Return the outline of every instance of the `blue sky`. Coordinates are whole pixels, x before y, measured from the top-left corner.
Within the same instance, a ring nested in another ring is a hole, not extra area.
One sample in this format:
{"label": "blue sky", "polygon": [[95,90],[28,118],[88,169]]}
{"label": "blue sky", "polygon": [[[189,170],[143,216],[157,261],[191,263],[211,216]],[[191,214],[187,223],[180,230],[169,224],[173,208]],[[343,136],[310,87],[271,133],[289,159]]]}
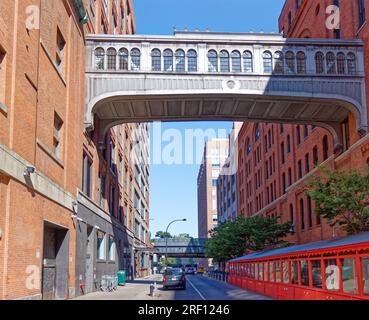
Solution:
{"label": "blue sky", "polygon": [[[179,0],[134,0],[137,23],[137,34],[146,34],[169,35],[173,33],[173,26],[182,31],[185,27],[192,31],[197,28],[203,32],[207,27],[210,31],[243,32],[253,31],[258,32],[278,32],[278,16],[283,6],[284,0]],[[197,177],[199,166],[195,164],[191,165],[162,165],[151,165],[150,172],[150,219],[150,228],[153,237],[158,230],[164,230],[170,220],[178,218],[187,218],[188,222],[179,222],[171,226],[169,231],[173,234],[184,233],[197,237]],[[184,130],[200,128],[204,130],[209,128],[230,130],[233,124],[225,122],[185,122],[183,123],[162,123],[162,130],[171,129],[177,129],[184,135]],[[168,142],[163,142],[162,147],[168,146]]]}

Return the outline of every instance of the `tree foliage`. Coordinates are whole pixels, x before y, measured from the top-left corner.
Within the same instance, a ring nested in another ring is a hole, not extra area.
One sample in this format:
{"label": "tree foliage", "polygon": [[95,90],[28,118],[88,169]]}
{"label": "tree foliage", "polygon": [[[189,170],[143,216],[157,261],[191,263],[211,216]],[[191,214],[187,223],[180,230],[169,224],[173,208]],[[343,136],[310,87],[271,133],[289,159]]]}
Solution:
{"label": "tree foliage", "polygon": [[205,252],[207,257],[212,258],[217,262],[221,262],[244,255],[249,250],[256,251],[265,249],[271,247],[288,245],[283,239],[290,231],[293,223],[289,222],[282,224],[278,223],[279,217],[269,217],[255,216],[246,218],[244,217],[239,217],[235,220],[221,225],[217,228],[211,231],[211,238],[208,239],[205,245]]}
{"label": "tree foliage", "polygon": [[342,227],[349,235],[362,232],[369,231],[369,171],[364,174],[357,171],[345,172],[330,171],[323,169],[323,175],[313,180],[307,185],[305,193],[311,197],[316,202],[316,213],[321,217],[327,219],[331,227],[338,225]]}
{"label": "tree foliage", "polygon": [[166,238],[172,238],[172,236],[169,232],[159,231],[158,231],[155,236],[157,238],[165,239]]}

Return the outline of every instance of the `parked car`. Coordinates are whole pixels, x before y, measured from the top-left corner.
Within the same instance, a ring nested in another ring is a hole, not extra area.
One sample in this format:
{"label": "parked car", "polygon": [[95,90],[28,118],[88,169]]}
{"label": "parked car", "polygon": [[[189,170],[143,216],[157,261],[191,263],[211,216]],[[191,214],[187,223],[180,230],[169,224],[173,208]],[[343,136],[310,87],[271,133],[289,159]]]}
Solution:
{"label": "parked car", "polygon": [[180,288],[184,290],[186,289],[186,278],[184,272],[179,268],[167,268],[164,273],[163,278],[163,287],[164,289],[168,289],[169,287],[174,288]]}

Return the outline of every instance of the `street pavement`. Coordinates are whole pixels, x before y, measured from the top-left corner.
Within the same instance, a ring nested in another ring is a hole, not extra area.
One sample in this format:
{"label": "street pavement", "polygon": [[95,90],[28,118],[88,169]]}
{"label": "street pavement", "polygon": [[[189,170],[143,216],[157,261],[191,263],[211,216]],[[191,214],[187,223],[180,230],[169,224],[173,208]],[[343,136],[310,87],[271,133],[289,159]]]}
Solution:
{"label": "street pavement", "polygon": [[[187,275],[187,289],[185,290],[178,289],[170,290],[163,290],[161,281],[163,276],[159,274],[144,278],[127,282],[126,286],[120,286],[116,291],[110,292],[96,292],[75,298],[75,300],[269,300],[269,298],[228,284],[226,283],[214,280],[202,275]],[[152,284],[157,281],[157,287],[158,289],[154,297],[150,296],[150,284]]]}

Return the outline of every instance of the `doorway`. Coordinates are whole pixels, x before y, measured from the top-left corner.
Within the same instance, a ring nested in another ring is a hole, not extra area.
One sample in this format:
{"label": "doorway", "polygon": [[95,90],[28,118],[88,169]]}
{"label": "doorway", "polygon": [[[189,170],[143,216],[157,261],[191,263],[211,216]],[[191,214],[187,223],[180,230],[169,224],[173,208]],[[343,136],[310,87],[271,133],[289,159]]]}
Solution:
{"label": "doorway", "polygon": [[85,293],[88,293],[93,292],[94,271],[94,267],[93,263],[94,259],[93,255],[94,251],[94,231],[93,233],[94,228],[92,226],[88,225],[87,224],[86,245],[86,249],[85,270]]}
{"label": "doorway", "polygon": [[43,250],[42,279],[42,296],[43,300],[66,299],[68,296],[68,281],[69,259],[69,230],[48,222],[44,222]]}

